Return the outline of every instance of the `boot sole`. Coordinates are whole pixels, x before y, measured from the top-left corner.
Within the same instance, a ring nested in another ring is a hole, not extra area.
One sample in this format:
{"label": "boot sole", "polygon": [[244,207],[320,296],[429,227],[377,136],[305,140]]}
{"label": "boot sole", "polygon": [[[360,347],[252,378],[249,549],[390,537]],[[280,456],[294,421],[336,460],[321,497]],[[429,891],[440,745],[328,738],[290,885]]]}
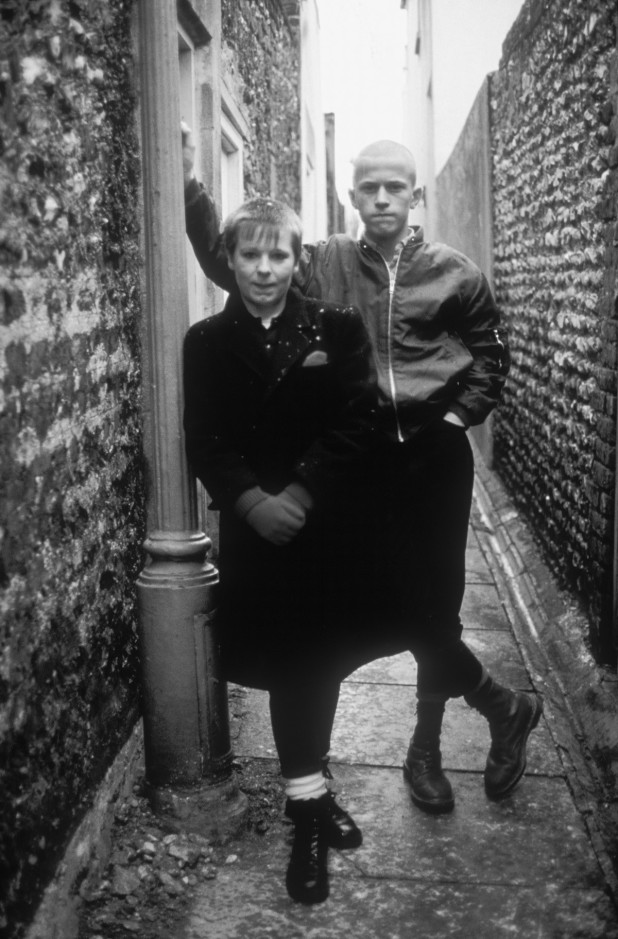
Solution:
{"label": "boot sole", "polygon": [[438,801],[430,801],[422,799],[415,794],[413,787],[411,771],[404,760],[403,769],[404,778],[410,786],[411,801],[420,809],[430,814],[442,814],[450,812],[454,809],[455,804],[454,799]]}
{"label": "boot sole", "polygon": [[329,887],[328,883],[317,886],[306,890],[293,884],[290,884],[286,877],[286,887],[288,894],[293,901],[306,905],[312,905],[323,902],[329,897]]}
{"label": "boot sole", "polygon": [[543,712],[543,700],[539,695],[535,695],[535,705],[525,730],[522,744],[523,760],[519,767],[516,775],[507,787],[497,790],[488,789],[485,784],[485,790],[488,797],[495,800],[503,798],[512,792],[512,791],[520,781],[525,772],[527,764],[526,750],[528,739],[531,733],[538,725]]}

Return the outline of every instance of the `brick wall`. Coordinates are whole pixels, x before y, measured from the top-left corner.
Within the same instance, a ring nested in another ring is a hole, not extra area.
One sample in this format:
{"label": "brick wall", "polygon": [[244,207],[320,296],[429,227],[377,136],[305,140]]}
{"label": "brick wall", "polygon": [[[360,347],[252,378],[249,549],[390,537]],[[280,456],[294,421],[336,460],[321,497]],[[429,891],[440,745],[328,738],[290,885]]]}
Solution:
{"label": "brick wall", "polygon": [[494,274],[497,296],[510,331],[513,363],[504,398],[495,418],[495,461],[517,504],[528,518],[560,582],[579,593],[590,613],[593,648],[601,661],[613,658],[611,591],[613,548],[617,358],[616,283],[616,214],[618,185],[616,16],[615,5],[604,0],[529,0],[505,42],[500,70],[492,77],[492,131],[494,187]]}
{"label": "brick wall", "polygon": [[144,497],[140,429],[138,187],[139,159],[134,125],[129,0],[92,3],[82,0],[5,0],[0,16],[3,41],[0,56],[0,853],[0,873],[5,911],[0,916],[0,932],[10,922],[8,934],[18,936],[52,873],[69,834],[91,799],[92,792],[136,719],[136,675],[134,581],[142,563]]}
{"label": "brick wall", "polygon": [[228,81],[233,85],[249,122],[251,134],[244,153],[245,189],[247,196],[270,195],[285,201],[300,212],[300,129],[299,74],[300,64],[299,41],[291,10],[299,3],[285,2],[285,12],[279,0],[222,0],[223,59]]}

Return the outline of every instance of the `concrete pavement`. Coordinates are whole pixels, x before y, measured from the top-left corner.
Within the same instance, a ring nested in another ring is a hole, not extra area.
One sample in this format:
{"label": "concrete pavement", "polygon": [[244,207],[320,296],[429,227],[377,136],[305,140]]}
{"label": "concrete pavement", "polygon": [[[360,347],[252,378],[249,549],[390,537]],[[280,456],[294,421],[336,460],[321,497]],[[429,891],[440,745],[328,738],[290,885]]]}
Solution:
{"label": "concrete pavement", "polygon": [[[217,878],[199,883],[184,927],[181,939],[431,939],[500,939],[513,936],[529,939],[618,939],[618,915],[614,902],[615,882],[605,846],[580,794],[590,791],[590,782],[577,777],[586,769],[572,757],[573,740],[565,741],[564,703],[533,667],[509,616],[503,579],[487,546],[487,528],[476,504],[467,553],[468,583],[464,605],[465,639],[497,679],[517,689],[544,691],[546,713],[530,741],[527,774],[512,795],[498,803],[486,799],[481,776],[489,744],[487,723],[461,700],[448,702],[443,739],[443,762],[455,789],[456,806],[452,815],[427,816],[411,803],[401,768],[413,720],[416,674],[411,655],[379,660],[355,672],[342,688],[330,761],[339,800],[353,815],[365,834],[362,848],[344,853],[330,852],[331,894],[326,902],[310,909],[289,901],[284,884],[289,830],[282,817],[262,834],[250,832],[228,845],[233,860],[220,868]],[[265,693],[232,687],[230,700],[233,746],[241,766],[258,761],[268,778],[279,778]]]}

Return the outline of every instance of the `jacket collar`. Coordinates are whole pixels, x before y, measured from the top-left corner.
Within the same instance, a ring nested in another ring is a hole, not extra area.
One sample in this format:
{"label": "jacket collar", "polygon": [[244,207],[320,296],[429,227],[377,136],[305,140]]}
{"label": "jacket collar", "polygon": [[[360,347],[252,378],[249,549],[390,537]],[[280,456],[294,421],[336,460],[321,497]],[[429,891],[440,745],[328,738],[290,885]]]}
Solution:
{"label": "jacket collar", "polygon": [[[407,235],[402,239],[400,243],[403,249],[408,243],[417,244],[423,241],[424,237],[423,227],[416,225],[409,227]],[[363,248],[368,247],[381,254],[379,247],[368,237],[363,229],[359,238],[359,245]]]}

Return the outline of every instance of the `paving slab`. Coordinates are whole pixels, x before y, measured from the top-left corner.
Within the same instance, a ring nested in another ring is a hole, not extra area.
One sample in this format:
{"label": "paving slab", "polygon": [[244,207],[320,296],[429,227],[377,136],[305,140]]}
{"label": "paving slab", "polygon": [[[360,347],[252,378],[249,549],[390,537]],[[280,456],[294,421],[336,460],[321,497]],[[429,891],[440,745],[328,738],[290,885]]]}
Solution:
{"label": "paving slab", "polygon": [[469,582],[466,587],[461,610],[461,618],[465,629],[469,628],[500,629],[509,629],[508,619],[500,601],[497,589],[494,585],[474,583]]}
{"label": "paving slab", "polygon": [[372,880],[351,880],[331,875],[331,898],[313,909],[296,905],[287,898],[283,885],[262,868],[250,866],[240,877],[237,870],[225,869],[216,880],[205,885],[183,933],[183,939],[351,939],[516,939],[617,939],[618,931],[613,923],[610,900],[600,891],[567,890],[553,885],[536,889],[450,884],[411,883],[388,879]]}
{"label": "paving slab", "polygon": [[[332,759],[350,763],[400,767],[407,749],[413,725],[414,701],[407,688],[372,685],[354,685],[346,683],[342,688],[333,733],[331,751]],[[442,746],[444,768],[482,772],[490,743],[487,723],[477,712],[468,707],[461,698],[448,702],[443,723]],[[562,768],[547,726],[543,719],[530,738],[528,749],[528,774],[561,775]]]}
{"label": "paving slab", "polygon": [[429,880],[434,883],[474,883],[531,886],[549,882],[581,887],[601,886],[602,875],[581,818],[572,801],[566,782],[561,778],[529,777],[508,797],[494,802],[485,795],[481,779],[475,774],[451,773],[457,794],[456,809],[451,813],[435,816],[420,811],[411,801],[408,787],[401,772],[393,769],[340,766],[336,768],[336,786],[345,792],[345,803],[364,832],[364,842],[361,848],[341,856],[363,876]]}
{"label": "paving slab", "polygon": [[413,656],[408,651],[392,656],[378,659],[365,665],[358,669],[346,680],[346,684],[368,683],[373,684],[388,684],[411,687],[415,687],[417,680],[417,668]]}
{"label": "paving slab", "polygon": [[[331,757],[332,761],[377,766],[400,767],[407,749],[412,728],[415,698],[409,686],[346,683],[342,687],[332,738]],[[486,720],[459,698],[448,703],[443,724],[442,749],[444,768],[483,772],[490,742]],[[231,720],[234,753],[241,757],[271,758],[276,754],[270,723],[267,693],[246,689],[240,709],[242,720]],[[562,775],[562,768],[546,723],[543,718],[529,739],[527,774]]]}
{"label": "paving slab", "polygon": [[[570,782],[545,717],[529,739],[527,773],[509,798],[492,802],[484,792],[482,773],[489,745],[488,723],[460,698],[447,703],[442,741],[443,761],[453,785],[456,803],[453,813],[432,817],[413,805],[400,767],[414,722],[417,670],[412,656],[407,653],[374,661],[355,672],[343,685],[334,728],[331,762],[338,799],[349,809],[365,833],[362,848],[351,852],[330,852],[331,896],[327,902],[310,909],[289,901],[283,878],[289,855],[289,827],[283,819],[261,836],[253,832],[229,847],[236,860],[220,869],[217,879],[203,883],[181,939],[410,939],[618,939],[618,915],[595,852],[598,848],[571,793]],[[467,587],[463,607],[464,639],[498,681],[516,689],[532,690],[532,684],[476,532],[470,529],[467,556]],[[276,779],[279,775],[266,693],[230,686],[230,709],[233,749],[241,760],[262,760]]]}
{"label": "paving slab", "polygon": [[[532,685],[513,635],[510,631],[466,628],[463,634],[464,641],[496,679],[509,687],[520,690],[532,690]],[[352,674],[347,681],[353,683],[363,682],[393,684],[415,686],[417,681],[417,670],[415,661],[411,653],[406,653],[376,660],[363,666]]]}
{"label": "paving slab", "polygon": [[488,565],[482,550],[477,544],[473,544],[473,546],[469,546],[466,551],[466,577],[467,583],[476,583],[495,584],[494,578]]}
{"label": "paving slab", "polygon": [[429,816],[413,807],[400,773],[390,770],[341,767],[337,773],[346,802],[364,831],[364,845],[354,852],[330,852],[331,896],[327,902],[309,910],[289,901],[283,881],[288,855],[289,827],[283,823],[273,826],[263,837],[253,836],[230,846],[234,862],[221,868],[216,881],[204,882],[182,939],[238,939],[250,936],[276,939],[346,937],[374,939],[418,939],[519,937],[545,939],[616,939],[618,932],[614,909],[604,891],[603,880],[581,819],[574,807],[564,780],[535,780],[498,804],[485,799],[478,781],[464,776],[456,781],[460,797],[455,812],[447,816]]}
{"label": "paving slab", "polygon": [[479,629],[475,628],[470,624],[464,628],[462,637],[464,641],[496,680],[508,687],[518,690],[531,691],[533,687],[526,669],[519,649],[511,631]]}

